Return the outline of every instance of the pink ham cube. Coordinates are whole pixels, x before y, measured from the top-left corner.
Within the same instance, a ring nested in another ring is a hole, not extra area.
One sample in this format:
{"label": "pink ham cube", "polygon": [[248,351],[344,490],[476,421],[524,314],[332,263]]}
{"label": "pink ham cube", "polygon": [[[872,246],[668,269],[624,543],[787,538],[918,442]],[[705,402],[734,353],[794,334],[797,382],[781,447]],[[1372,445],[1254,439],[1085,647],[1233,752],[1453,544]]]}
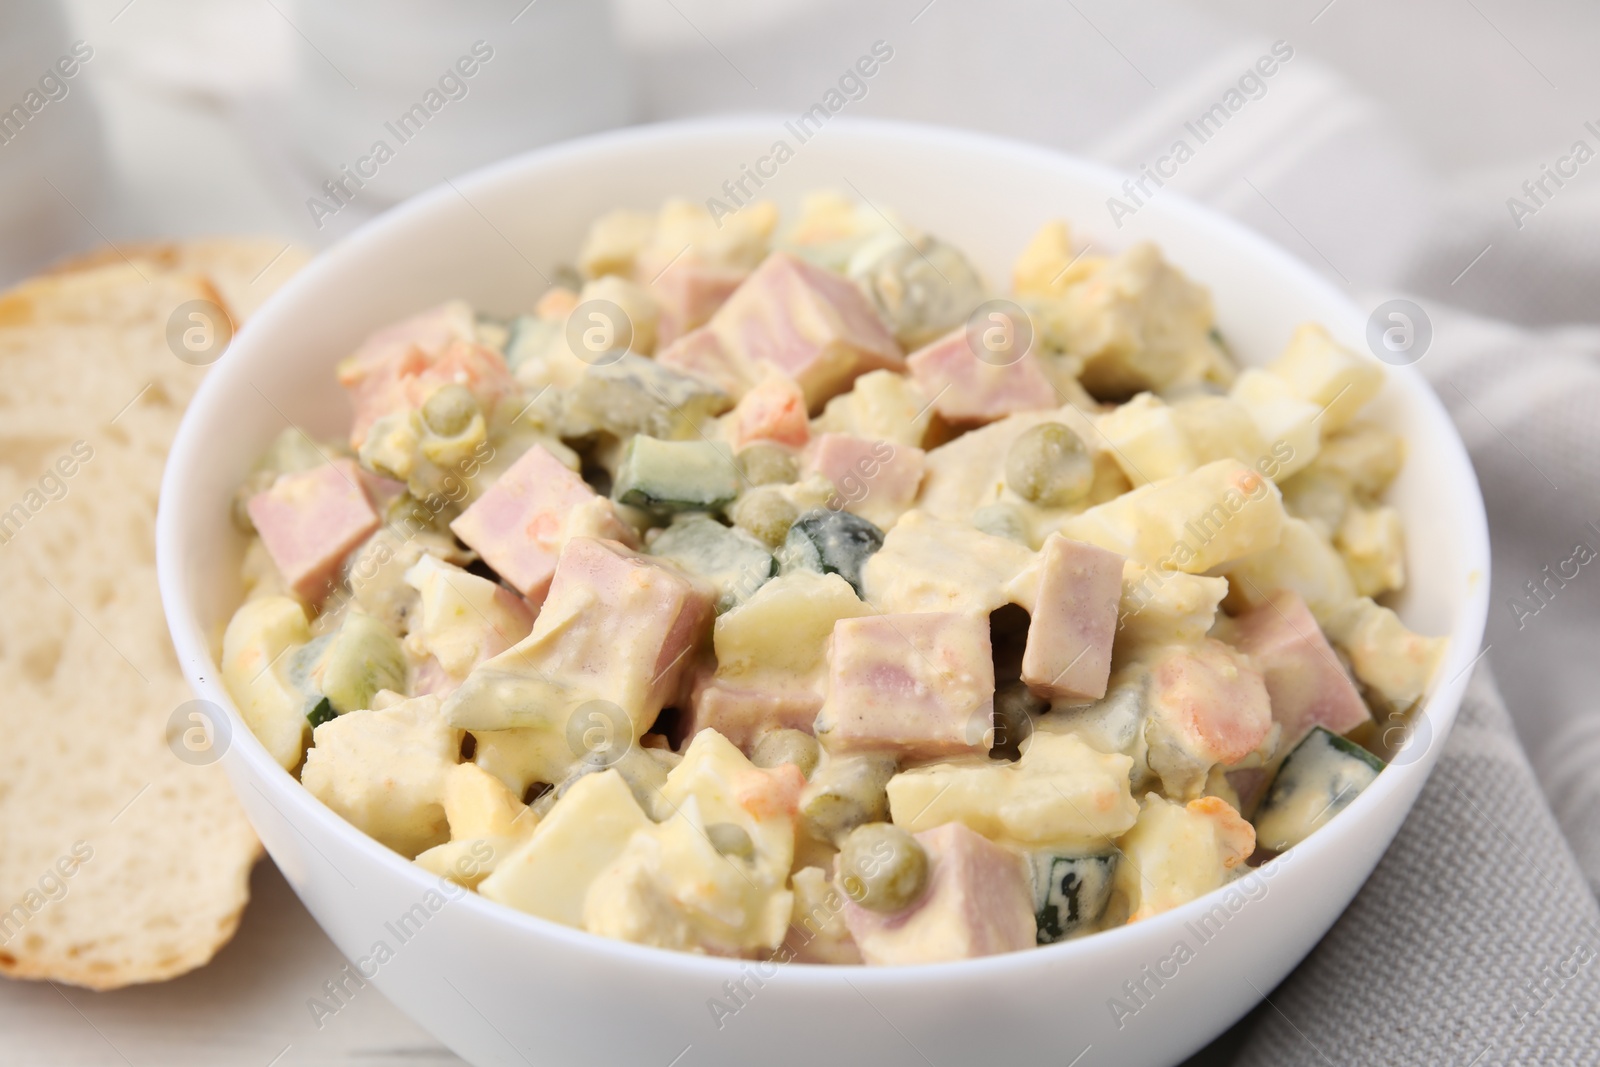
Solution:
{"label": "pink ham cube", "polygon": [[1286,753],[1318,724],[1337,734],[1346,734],[1370,719],[1370,711],[1302,598],[1291,590],[1277,590],[1262,604],[1235,619],[1228,635],[1234,645],[1245,653],[1263,674],[1271,705],[1271,717],[1283,727],[1278,750]]}
{"label": "pink ham cube", "polygon": [[1037,591],[1023,656],[1020,678],[1034,694],[1049,700],[1082,701],[1098,700],[1106,693],[1122,588],[1123,556],[1098,547],[1056,535],[1049,537],[1041,550]]}
{"label": "pink ham cube", "polygon": [[616,514],[614,506],[539,444],[531,447],[450,525],[452,532],[473,549],[506,581],[536,606],[544,601],[563,545],[576,532],[626,541],[633,535]]}
{"label": "pink ham cube", "polygon": [[966,427],[989,423],[1016,412],[1046,410],[1064,403],[1045,376],[1037,358],[1030,351],[1014,362],[1001,366],[978,357],[974,352],[964,327],[926,346],[906,358],[912,376],[925,394],[934,398],[933,407],[949,424]]}
{"label": "pink ham cube", "polygon": [[696,686],[691,698],[689,714],[684,735],[686,742],[703,729],[714,729],[748,754],[762,735],[772,730],[787,728],[810,732],[822,704],[822,698],[811,690],[800,687],[772,690],[725,685],[709,677]]}
{"label": "pink ham cube", "polygon": [[848,389],[858,375],[877,368],[904,370],[904,357],[895,339],[860,290],[847,279],[783,251],[769,255],[710,319],[709,326],[725,346],[749,367],[770,363],[802,386],[810,410],[819,410],[827,399]]}
{"label": "pink ham cube", "polygon": [[922,896],[905,910],[888,914],[872,911],[848,900],[843,909],[844,920],[865,962],[872,965],[906,965],[976,958],[1033,947],[1037,938],[1030,879],[1021,856],[989,840],[957,821],[913,835],[928,854],[928,884]]}
{"label": "pink ham cube", "polygon": [[487,412],[501,397],[516,392],[517,386],[501,354],[474,342],[472,312],[464,303],[452,302],[373,334],[338,368],[338,380],[351,394],[355,410],[350,439],[351,447],[359,449],[376,420],[397,411],[420,409],[430,394],[444,384],[464,384]]}
{"label": "pink ham cube", "polygon": [[858,513],[884,527],[892,524],[915,501],[925,470],[925,452],[917,447],[835,433],[826,433],[817,438],[806,459],[805,473],[819,473],[834,485],[839,497],[828,505]]}
{"label": "pink ham cube", "polygon": [[992,742],[994,675],[987,615],[977,613],[914,613],[842,619],[834,625],[828,652],[828,692],[815,724],[816,737],[833,752],[885,751],[909,759],[931,759],[987,752]]}
{"label": "pink ham cube", "polygon": [[545,739],[526,751],[535,775],[565,773],[564,761],[573,741],[565,732],[592,701],[608,702],[628,717],[632,738],[642,737],[666,705],[677,702],[712,626],[715,593],[711,586],[611,540],[575,536],[563,549],[546,599],[530,633],[517,644],[474,668],[446,700],[441,711],[454,724],[470,730],[527,729],[525,736]]}
{"label": "pink ham cube", "polygon": [[805,397],[799,386],[787,376],[775,371],[770,372],[739,400],[732,413],[732,444],[737,451],[756,441],[768,441],[794,448],[803,447],[809,439],[809,424]]}
{"label": "pink ham cube", "polygon": [[381,522],[362,484],[361,472],[353,461],[342,458],[304,471],[279,475],[270,488],[251,497],[246,509],[270,557],[294,593],[314,605],[320,603],[337,579],[338,571],[347,554],[376,530]]}
{"label": "pink ham cube", "polygon": [[711,383],[733,397],[741,397],[751,387],[753,379],[750,371],[736,353],[727,348],[710,326],[703,326],[689,332],[658,351],[656,360],[659,364]]}
{"label": "pink ham cube", "polygon": [[634,275],[640,284],[647,286],[659,309],[657,329],[658,345],[665,346],[705,323],[746,278],[749,271],[712,265],[699,261],[692,250],[675,261],[661,262],[659,256],[641,256]]}

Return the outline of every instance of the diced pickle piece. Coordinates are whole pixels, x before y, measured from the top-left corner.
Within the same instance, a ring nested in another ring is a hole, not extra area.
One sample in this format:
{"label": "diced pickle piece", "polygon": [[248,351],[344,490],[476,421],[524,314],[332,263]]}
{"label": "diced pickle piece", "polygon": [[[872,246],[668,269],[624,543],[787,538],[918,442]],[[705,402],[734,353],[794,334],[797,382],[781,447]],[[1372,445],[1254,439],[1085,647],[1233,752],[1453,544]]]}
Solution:
{"label": "diced pickle piece", "polygon": [[1037,940],[1040,945],[1062,941],[1090,927],[1100,919],[1110,898],[1117,856],[1113,853],[1085,856],[1065,856],[1047,852],[1038,852],[1031,855]]}
{"label": "diced pickle piece", "polygon": [[885,788],[897,770],[894,756],[882,754],[853,756],[830,756],[816,770],[801,797],[800,812],[808,833],[817,840],[837,842],[857,826],[887,819],[890,808]]}
{"label": "diced pickle piece", "polygon": [[807,570],[841,575],[860,594],[862,587],[862,569],[867,559],[883,546],[884,535],[881,529],[867,520],[848,512],[816,509],[795,520],[778,555],[782,571]]}
{"label": "diced pickle piece", "polygon": [[732,458],[726,451],[707,441],[666,441],[639,434],[628,440],[612,489],[613,500],[656,512],[709,511],[721,509],[736,498],[741,486],[739,474]]}
{"label": "diced pickle piece", "polygon": [[1319,726],[1313,728],[1283,762],[1255,818],[1258,846],[1280,852],[1295,846],[1347,806],[1374,780],[1386,764],[1358,745]]}
{"label": "diced pickle piece", "polygon": [[861,287],[903,347],[909,350],[925,345],[963,323],[984,298],[985,286],[975,267],[957,248],[936,238],[918,233],[909,240],[893,229],[866,241],[850,258],[845,273]]}
{"label": "diced pickle piece", "polygon": [[690,514],[660,532],[648,549],[651,555],[667,559],[708,580],[718,593],[716,609],[719,615],[742,603],[776,573],[777,565],[770,551],[756,538],[740,529],[727,527],[708,516]]}
{"label": "diced pickle piece", "polygon": [[734,400],[719,388],[699,378],[662,366],[653,360],[628,352],[612,360],[588,366],[579,382],[566,392],[562,423],[563,437],[576,438],[603,431],[622,439],[638,433],[664,440],[694,440],[715,417],[731,409]]}

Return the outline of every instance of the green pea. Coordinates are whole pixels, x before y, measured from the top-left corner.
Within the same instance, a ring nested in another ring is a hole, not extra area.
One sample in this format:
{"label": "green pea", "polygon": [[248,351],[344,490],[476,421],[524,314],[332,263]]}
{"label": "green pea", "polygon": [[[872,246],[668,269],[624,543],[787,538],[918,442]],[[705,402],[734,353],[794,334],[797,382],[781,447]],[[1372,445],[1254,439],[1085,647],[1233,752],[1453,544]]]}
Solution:
{"label": "green pea", "polygon": [[793,454],[781,446],[771,443],[758,441],[749,445],[738,453],[736,461],[742,476],[751,485],[788,484],[797,481],[799,476],[798,462]]}
{"label": "green pea", "polygon": [[761,768],[772,768],[787,764],[794,764],[808,779],[815,770],[820,758],[820,747],[813,736],[799,729],[776,729],[763,734],[755,745],[751,760],[754,765]]}
{"label": "green pea", "polygon": [[856,827],[843,842],[838,859],[840,883],[847,896],[861,907],[883,913],[899,912],[917,901],[926,886],[928,874],[928,858],[922,846],[905,830],[886,822],[875,822]]}
{"label": "green pea", "polygon": [[1058,422],[1047,422],[1031,428],[1014,441],[1007,453],[1005,467],[1007,485],[1021,497],[1041,506],[1050,507],[1068,506],[1082,499],[1090,490],[1094,477],[1093,461],[1083,441],[1070,427]]}
{"label": "green pea", "polygon": [[753,841],[746,830],[734,823],[723,822],[706,825],[706,837],[719,854],[750,860],[754,859],[755,853]]}
{"label": "green pea", "polygon": [[760,487],[743,492],[733,504],[730,515],[735,525],[749,533],[771,548],[782,544],[791,526],[798,517],[798,509],[774,487]]}
{"label": "green pea", "polygon": [[442,437],[454,437],[465,431],[479,412],[479,406],[473,395],[465,386],[452,383],[441,386],[428,397],[423,406],[422,416],[429,429],[435,434]]}

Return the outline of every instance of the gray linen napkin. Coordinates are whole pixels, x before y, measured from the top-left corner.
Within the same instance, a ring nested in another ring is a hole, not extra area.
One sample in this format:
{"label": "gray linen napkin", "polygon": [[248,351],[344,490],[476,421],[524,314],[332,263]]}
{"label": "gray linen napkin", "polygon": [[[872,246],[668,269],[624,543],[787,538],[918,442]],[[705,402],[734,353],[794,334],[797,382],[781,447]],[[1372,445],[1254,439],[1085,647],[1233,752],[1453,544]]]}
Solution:
{"label": "gray linen napkin", "polygon": [[[1600,555],[1579,564],[1600,541],[1600,330],[1569,328],[1536,334],[1425,303],[1434,327],[1434,343],[1419,365],[1451,410],[1473,456],[1487,504],[1494,554],[1487,662],[1477,670],[1437,768],[1375,874],[1317,950],[1254,1013],[1191,1062],[1195,1065],[1467,1065],[1534,1064],[1594,1067],[1600,1059],[1600,783],[1600,713],[1594,705],[1600,655]],[[1512,698],[1509,714],[1494,675]]]}

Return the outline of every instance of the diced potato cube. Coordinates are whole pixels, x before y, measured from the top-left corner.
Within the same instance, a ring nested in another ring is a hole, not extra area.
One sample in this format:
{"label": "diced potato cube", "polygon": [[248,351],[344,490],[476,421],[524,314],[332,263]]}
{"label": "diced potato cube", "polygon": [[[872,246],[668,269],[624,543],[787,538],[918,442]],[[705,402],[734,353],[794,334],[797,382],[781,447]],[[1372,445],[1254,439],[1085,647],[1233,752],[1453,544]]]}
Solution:
{"label": "diced potato cube", "polygon": [[1226,570],[1231,592],[1224,606],[1236,614],[1264,603],[1278,588],[1291,590],[1300,596],[1320,623],[1325,625],[1332,614],[1349,603],[1356,595],[1350,576],[1336,550],[1304,519],[1285,518],[1281,525],[1281,536],[1277,543],[1236,561]]}
{"label": "diced potato cube", "polygon": [[889,781],[888,794],[893,822],[913,832],[957,821],[989,838],[1028,849],[1049,846],[1090,851],[1101,850],[1133,825],[1139,808],[1131,795],[1129,774],[1133,761],[1128,755],[1098,752],[1077,735],[1035,730],[1018,762],[977,759],[939,763],[900,772]]}
{"label": "diced potato cube", "polygon": [[603,214],[591,224],[579,251],[577,263],[579,269],[586,278],[595,278],[606,274],[627,275],[632,273],[635,256],[650,242],[657,221],[652,213],[620,209]]}
{"label": "diced potato cube", "polygon": [[1326,435],[1346,425],[1361,408],[1379,392],[1385,379],[1382,368],[1369,358],[1338,344],[1320,324],[1306,323],[1298,327],[1283,353],[1268,366],[1267,370],[1288,382],[1298,396],[1316,405],[1322,411],[1321,432]]}
{"label": "diced potato cube", "polygon": [[1324,439],[1314,468],[1341,477],[1355,492],[1374,500],[1385,491],[1398,473],[1404,461],[1405,441],[1400,436],[1373,423],[1355,422]]}
{"label": "diced potato cube", "polygon": [[1405,709],[1423,697],[1448,647],[1448,638],[1421,636],[1410,631],[1393,611],[1375,604],[1370,598],[1362,597],[1350,601],[1322,621],[1329,638],[1349,656],[1356,676],[1374,693],[1397,709]]}
{"label": "diced potato cube", "polygon": [[1348,509],[1332,540],[1348,569],[1358,595],[1371,597],[1402,588],[1405,582],[1403,528],[1399,514],[1394,508],[1385,506],[1366,508],[1357,506]]}
{"label": "diced potato cube", "polygon": [[1326,416],[1318,405],[1299,397],[1286,381],[1270,373],[1252,368],[1241,373],[1232,388],[1231,397],[1248,411],[1264,441],[1268,442],[1267,451],[1279,461],[1274,480],[1281,481],[1307,466],[1316,458],[1320,445],[1319,420]]}
{"label": "diced potato cube", "polygon": [[1197,575],[1270,548],[1277,543],[1286,522],[1280,494],[1270,479],[1234,460],[1219,460],[1182,476],[1151,483],[1070,518],[1059,529],[1064,536],[1093,544],[1146,564]]}
{"label": "diced potato cube", "polygon": [[473,763],[462,763],[450,767],[445,776],[441,801],[448,823],[452,840],[469,840],[478,838],[523,836],[532,832],[538,819],[520,799],[498,779]]}
{"label": "diced potato cube", "polygon": [[934,612],[993,612],[1011,600],[1007,587],[1034,559],[1034,553],[1016,542],[986,534],[968,525],[935,519],[920,510],[911,510],[888,531],[882,548],[868,559],[863,568],[863,587],[868,600],[882,611],[893,613]]}
{"label": "diced potato cube", "polygon": [[1217,608],[1229,591],[1226,578],[1193,575],[1180,571],[1164,570],[1129,560],[1124,563],[1117,640],[1124,645],[1152,645],[1162,643],[1192,643],[1207,633],[1215,621]]}
{"label": "diced potato cube", "polygon": [[780,684],[822,684],[826,669],[826,645],[837,621],[868,614],[871,610],[856,595],[848,582],[838,575],[798,571],[770,580],[744,603],[717,618],[713,634],[718,680],[736,686],[759,687],[762,679],[771,679]]}
{"label": "diced potato cube", "polygon": [[1144,797],[1136,825],[1118,842],[1125,857],[1116,870],[1113,907],[1126,914],[1130,923],[1167,911],[1221,886],[1231,879],[1231,872],[1255,851],[1255,831],[1227,802],[1215,797],[1203,797],[1181,805],[1151,793]]}
{"label": "diced potato cube", "polygon": [[631,837],[655,826],[636,800],[630,787],[614,768],[578,779],[539,825],[533,837],[502,861],[478,887],[481,895],[516,909],[574,927],[582,926],[584,899],[596,877],[620,856]]}
{"label": "diced potato cube", "polygon": [[419,592],[419,605],[409,620],[411,628],[406,640],[414,653],[434,657],[446,674],[460,681],[478,664],[499,654],[526,637],[533,626],[533,614],[526,602],[499,584],[470,573],[426,553],[406,572],[405,581]]}
{"label": "diced potato cube", "polygon": [[1059,302],[1059,316],[1067,352],[1084,360],[1083,383],[1097,395],[1128,395],[1143,389],[1163,389],[1206,381],[1228,384],[1233,372],[1225,354],[1209,336],[1215,319],[1209,293],[1164,260],[1155,245],[1143,241],[1106,261],[1100,268],[1067,289]]}
{"label": "diced potato cube", "polygon": [[286,596],[264,596],[245,602],[230,619],[223,638],[222,665],[224,681],[244,721],[271,756],[288,771],[299,764],[309,730],[306,696],[288,681],[281,659],[287,650],[310,641],[312,636],[304,610],[298,601]]}
{"label": "diced potato cube", "polygon": [[300,779],[307,790],[346,820],[381,843],[409,858],[448,839],[449,827],[442,801],[447,776],[458,757],[463,734],[443,717],[436,697],[424,696],[391,704],[380,710],[356,710],[316,726]]}
{"label": "diced potato cube", "polygon": [[932,416],[930,401],[909,376],[889,370],[874,370],[857,378],[851,390],[830,400],[813,424],[815,433],[842,433],[916,447],[923,445]]}
{"label": "diced potato cube", "polygon": [[1189,445],[1186,435],[1174,416],[1174,409],[1147,391],[1097,418],[1097,426],[1109,443],[1111,454],[1133,485],[1137,486],[1189,473],[1201,465]]}

